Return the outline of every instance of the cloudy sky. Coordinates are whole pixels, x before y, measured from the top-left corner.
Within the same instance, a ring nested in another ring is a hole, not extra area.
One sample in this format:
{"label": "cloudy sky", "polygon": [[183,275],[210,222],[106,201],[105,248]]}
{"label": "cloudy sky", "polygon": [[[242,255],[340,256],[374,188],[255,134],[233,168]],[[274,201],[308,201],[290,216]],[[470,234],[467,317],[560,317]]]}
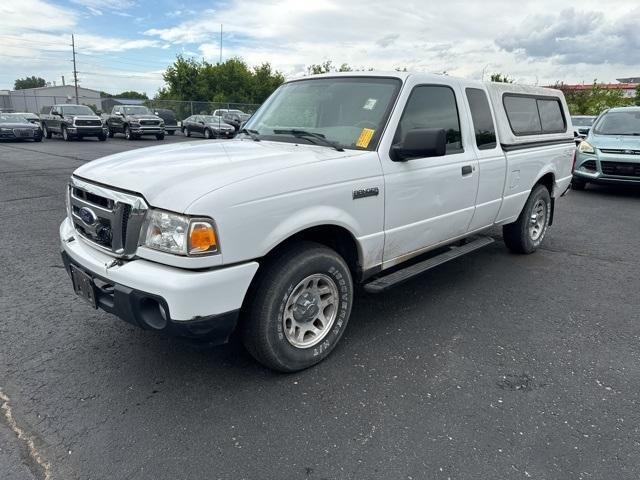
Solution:
{"label": "cloudy sky", "polygon": [[12,88],[16,78],[35,74],[60,85],[63,74],[68,83],[72,78],[70,35],[75,33],[79,76],[82,86],[114,92],[133,89],[153,95],[162,84],[161,72],[179,53],[216,62],[219,56],[220,27],[223,23],[223,59],[238,55],[253,65],[268,61],[288,77],[300,76],[307,65],[331,59],[334,64],[348,63],[353,66],[386,70],[402,67],[417,71],[446,72],[451,75],[480,79],[484,73],[503,72],[522,83],[552,84],[559,80],[569,83],[612,81],[619,77],[640,75],[640,4],[635,0],[583,0],[579,2],[478,0],[418,1],[390,2],[386,0],[246,0],[187,1],[171,0],[79,0],[57,1],[31,0],[2,0],[0,6],[0,89]]}

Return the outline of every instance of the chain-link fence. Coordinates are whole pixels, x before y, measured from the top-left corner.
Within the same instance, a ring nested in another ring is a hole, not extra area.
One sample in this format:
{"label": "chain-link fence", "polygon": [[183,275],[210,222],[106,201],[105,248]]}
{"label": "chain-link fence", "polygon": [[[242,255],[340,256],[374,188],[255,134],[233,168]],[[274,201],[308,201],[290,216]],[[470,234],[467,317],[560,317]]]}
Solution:
{"label": "chain-link fence", "polygon": [[[258,108],[260,104],[229,103],[198,101],[123,99],[124,98],[101,97],[97,95],[80,95],[77,103],[89,106],[96,114],[110,114],[114,105],[135,105],[148,106],[151,110],[160,109],[170,109],[175,113],[177,120],[181,121],[190,115],[211,114],[218,109],[238,110],[246,114],[253,114]],[[27,93],[19,91],[5,92],[0,92],[0,109],[5,111],[24,112],[40,114],[47,112],[52,105],[65,104],[76,104],[75,95],[40,95],[32,92]]]}

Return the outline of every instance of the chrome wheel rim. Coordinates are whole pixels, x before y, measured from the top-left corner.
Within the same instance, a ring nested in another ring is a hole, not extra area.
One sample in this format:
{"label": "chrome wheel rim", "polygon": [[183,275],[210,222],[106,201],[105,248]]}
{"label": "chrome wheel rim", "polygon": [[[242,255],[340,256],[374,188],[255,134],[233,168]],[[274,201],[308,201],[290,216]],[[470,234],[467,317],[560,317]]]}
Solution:
{"label": "chrome wheel rim", "polygon": [[210,139],[211,135],[209,130],[205,130],[205,138]]}
{"label": "chrome wheel rim", "polygon": [[297,348],[309,348],[321,342],[330,331],[337,317],[339,302],[338,289],[336,284],[332,278],[324,274],[313,274],[304,279],[296,285],[286,302],[282,319],[283,330],[286,338],[291,345]]}
{"label": "chrome wheel rim", "polygon": [[126,139],[130,139],[131,137],[130,129],[127,127],[125,130],[125,137]]}
{"label": "chrome wheel rim", "polygon": [[545,231],[547,219],[547,205],[542,199],[538,199],[534,205],[532,211],[530,218],[529,231],[530,238],[534,241],[540,240]]}
{"label": "chrome wheel rim", "polygon": [[64,140],[67,140],[68,138],[68,133],[66,128],[63,128],[62,131],[62,135]]}

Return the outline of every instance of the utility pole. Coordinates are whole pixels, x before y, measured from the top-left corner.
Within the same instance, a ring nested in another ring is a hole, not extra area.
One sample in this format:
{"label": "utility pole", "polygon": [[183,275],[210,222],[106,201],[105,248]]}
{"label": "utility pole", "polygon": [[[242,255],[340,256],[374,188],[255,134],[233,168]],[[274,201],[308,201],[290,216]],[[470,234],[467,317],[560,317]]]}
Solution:
{"label": "utility pole", "polygon": [[79,102],[78,93],[78,81],[77,77],[76,60],[76,56],[75,45],[74,36],[72,33],[72,40],[73,62],[73,67],[74,67],[73,71],[75,88],[75,92],[76,104],[80,103]]}
{"label": "utility pole", "polygon": [[221,24],[220,27],[220,46],[219,61],[220,65],[222,62],[222,42],[223,28],[223,24]]}

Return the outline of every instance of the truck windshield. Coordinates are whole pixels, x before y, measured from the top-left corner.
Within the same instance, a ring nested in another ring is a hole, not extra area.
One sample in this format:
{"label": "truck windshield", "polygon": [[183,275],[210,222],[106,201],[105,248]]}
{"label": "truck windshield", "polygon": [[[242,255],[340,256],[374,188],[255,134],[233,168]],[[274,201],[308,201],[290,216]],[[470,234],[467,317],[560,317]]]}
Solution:
{"label": "truck windshield", "polygon": [[64,115],[94,115],[94,113],[89,107],[82,105],[72,105],[68,106],[61,106],[61,113]]}
{"label": "truck windshield", "polygon": [[602,135],[629,135],[640,136],[640,110],[633,110],[635,111],[617,112],[608,112],[600,119],[594,129],[594,133]]}
{"label": "truck windshield", "polygon": [[146,115],[151,114],[150,110],[146,107],[142,106],[124,106],[124,111],[126,115]]}
{"label": "truck windshield", "polygon": [[328,142],[319,142],[312,135],[320,136],[332,143],[348,149],[371,150],[375,149],[401,85],[401,80],[392,78],[364,77],[336,77],[299,80],[282,85],[247,123],[246,129],[266,140],[324,145]]}
{"label": "truck windshield", "polygon": [[592,125],[595,119],[595,117],[572,117],[572,124],[575,126],[580,126],[584,127]]}

